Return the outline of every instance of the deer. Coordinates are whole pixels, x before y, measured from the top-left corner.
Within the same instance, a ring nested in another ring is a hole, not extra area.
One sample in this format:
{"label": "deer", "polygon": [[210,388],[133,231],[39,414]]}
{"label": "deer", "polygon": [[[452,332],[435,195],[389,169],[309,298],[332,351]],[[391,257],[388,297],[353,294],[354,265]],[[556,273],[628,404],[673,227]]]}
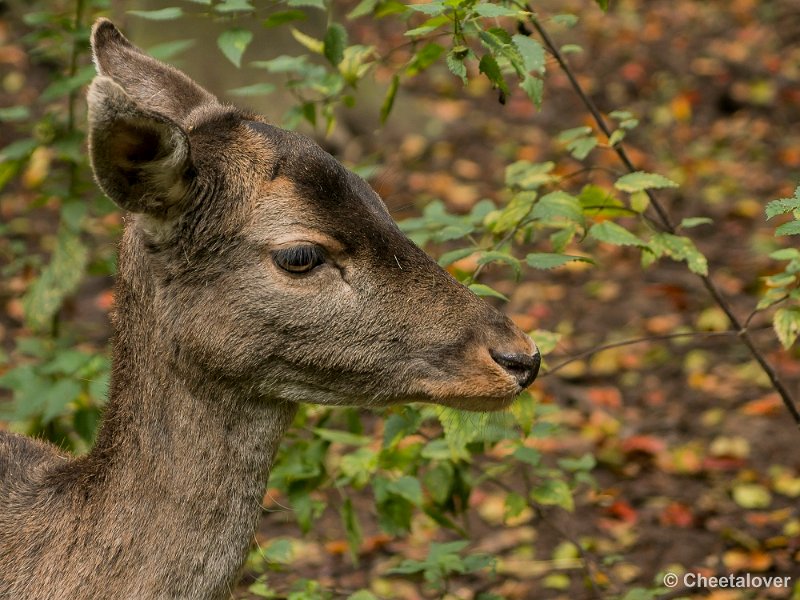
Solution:
{"label": "deer", "polygon": [[91,44],[97,75],[88,88],[88,153],[97,185],[127,214],[120,246],[114,295],[111,382],[95,445],[83,456],[69,456],[49,443],[0,430],[0,598],[17,600],[220,599],[229,597],[258,525],[270,466],[301,402],[335,406],[379,407],[421,401],[473,411],[502,411],[535,379],[541,360],[536,344],[508,318],[463,286],[401,232],[379,195],[308,137],[273,126],[264,117],[224,104],[182,72],[151,57],[128,41],[110,20],[100,18],[92,27]]}

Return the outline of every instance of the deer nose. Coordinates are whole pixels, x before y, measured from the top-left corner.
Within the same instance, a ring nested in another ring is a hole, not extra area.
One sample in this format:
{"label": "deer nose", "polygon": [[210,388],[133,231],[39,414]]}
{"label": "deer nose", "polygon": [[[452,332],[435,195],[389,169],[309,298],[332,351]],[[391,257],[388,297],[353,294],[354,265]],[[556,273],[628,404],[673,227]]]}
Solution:
{"label": "deer nose", "polygon": [[516,379],[521,389],[525,389],[533,382],[537,375],[541,364],[541,358],[538,350],[534,354],[516,353],[507,353],[495,351],[490,351],[491,358],[506,371]]}

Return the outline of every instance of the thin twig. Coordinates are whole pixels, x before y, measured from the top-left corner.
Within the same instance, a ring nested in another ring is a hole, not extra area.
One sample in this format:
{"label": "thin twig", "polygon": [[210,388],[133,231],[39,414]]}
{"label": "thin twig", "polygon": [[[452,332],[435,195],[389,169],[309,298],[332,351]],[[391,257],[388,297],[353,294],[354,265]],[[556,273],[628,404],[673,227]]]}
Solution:
{"label": "thin twig", "polygon": [[567,365],[605,350],[648,342],[665,340],[688,337],[709,337],[730,336],[737,335],[738,332],[728,330],[723,332],[698,332],[696,331],[657,335],[629,339],[597,346],[572,356],[550,369],[539,377],[544,377],[554,373]]}
{"label": "thin twig", "polygon": [[759,308],[758,306],[752,310],[746,319],[744,325],[745,328],[748,328],[751,321],[757,314],[764,311],[785,301],[791,297],[787,294],[777,299],[766,306]]}
{"label": "thin twig", "polygon": [[[792,396],[773,367],[755,345],[745,325],[738,319],[730,305],[709,275],[697,274],[714,301],[725,313],[731,324],[730,331],[737,334],[768,377],[773,387],[777,391],[798,427],[800,427],[800,412]],[[566,60],[549,34],[544,28],[529,6],[530,13],[529,20],[540,36],[548,50],[554,57],[568,78],[574,90],[591,114],[601,131],[609,137],[612,133],[596,104],[588,97],[575,76]],[[656,212],[663,230],[674,235],[677,230],[671,221],[666,211],[651,190],[645,190],[651,205]],[[614,145],[613,149],[630,173],[637,171],[621,142]]]}

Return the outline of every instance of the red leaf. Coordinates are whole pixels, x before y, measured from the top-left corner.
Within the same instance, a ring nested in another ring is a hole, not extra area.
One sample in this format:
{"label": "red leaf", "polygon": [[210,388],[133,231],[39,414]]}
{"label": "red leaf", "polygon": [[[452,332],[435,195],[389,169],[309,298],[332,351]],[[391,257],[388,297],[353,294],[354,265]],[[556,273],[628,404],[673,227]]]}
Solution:
{"label": "red leaf", "polygon": [[638,517],[637,512],[630,504],[623,500],[617,500],[606,509],[610,516],[629,524],[637,523]]}
{"label": "red leaf", "polygon": [[621,446],[622,450],[627,454],[636,453],[636,452],[653,455],[658,455],[666,450],[666,444],[662,439],[647,435],[634,435],[622,441]]}
{"label": "red leaf", "polygon": [[688,528],[692,526],[694,522],[694,516],[688,506],[679,502],[671,502],[662,512],[659,517],[659,520],[663,526],[672,526],[682,528]]}

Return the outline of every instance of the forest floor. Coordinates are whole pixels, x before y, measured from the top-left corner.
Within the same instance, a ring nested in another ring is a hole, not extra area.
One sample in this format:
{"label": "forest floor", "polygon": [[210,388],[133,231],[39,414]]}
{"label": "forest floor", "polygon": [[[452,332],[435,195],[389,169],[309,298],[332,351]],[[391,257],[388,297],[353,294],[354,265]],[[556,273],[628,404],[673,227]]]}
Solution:
{"label": "forest floor", "polygon": [[[711,576],[739,573],[792,577],[792,586],[800,586],[800,433],[770,385],[736,336],[718,335],[728,324],[699,281],[680,264],[663,261],[643,272],[636,249],[604,248],[595,267],[579,263],[555,271],[527,272],[516,283],[498,268],[485,270],[483,279],[511,298],[502,308],[525,330],[545,329],[562,335],[546,367],[580,356],[554,372],[545,368],[532,393],[556,407],[563,434],[543,450],[554,458],[593,453],[598,489],[577,496],[575,513],[554,509],[503,523],[502,491],[483,486],[473,493],[466,524],[477,549],[498,557],[496,575],[460,578],[450,590],[454,597],[469,600],[488,590],[508,599],[595,598],[653,583],[663,572],[692,569]],[[584,52],[569,55],[581,83],[602,110],[627,109],[642,122],[626,141],[633,161],[639,169],[662,173],[681,183],[680,191],[659,194],[674,221],[699,216],[714,220],[690,233],[710,261],[713,278],[743,320],[751,313],[761,292],[759,280],[776,265],[766,257],[774,239],[763,214],[766,201],[790,195],[800,180],[800,10],[795,2],[652,0],[614,2],[607,16],[584,1],[542,3],[582,17],[573,29],[555,28],[559,44],[580,44]],[[412,215],[429,199],[440,198],[454,211],[466,211],[483,197],[501,202],[504,166],[515,160],[555,160],[558,173],[574,178],[576,189],[588,181],[611,180],[623,172],[611,151],[596,151],[592,171],[567,156],[555,137],[560,130],[593,123],[556,63],[549,59],[543,109],[537,111],[516,94],[503,106],[477,82],[464,91],[442,64],[404,90],[398,110],[380,135],[344,114],[351,135],[335,142],[357,157],[378,153],[378,168],[371,182],[398,218]],[[315,578],[342,593],[372,584],[399,553],[417,556],[434,533],[422,519],[409,539],[397,540],[379,533],[369,497],[354,499],[366,536],[358,565],[351,562],[338,512],[339,492],[333,488],[320,494],[330,507],[314,530],[303,536],[279,494],[268,492],[258,541],[283,537],[294,541],[295,557],[289,570],[270,572],[270,584],[277,588],[300,576]],[[102,348],[107,335],[108,278],[90,279],[64,310],[95,325],[85,344]],[[753,318],[754,338],[796,397],[800,397],[800,364],[797,349],[782,351],[770,329],[769,312]],[[23,329],[19,292],[27,283],[16,278],[0,282],[0,335],[7,352]],[[703,590],[696,598],[799,598],[800,588],[771,587],[767,589]],[[428,598],[420,581],[385,576],[387,597],[414,600]],[[24,238],[32,253],[43,253],[42,241],[56,226],[44,207]],[[384,47],[402,43],[401,36],[364,22],[352,36]],[[24,195],[2,196],[0,218],[7,220],[26,212]],[[583,562],[609,585],[601,589],[587,585]],[[706,331],[708,335],[662,340],[685,327]],[[253,573],[247,573],[235,597],[248,598]],[[585,557],[575,555],[569,542],[579,540],[588,549]],[[642,343],[614,346],[617,342],[640,338]]]}

